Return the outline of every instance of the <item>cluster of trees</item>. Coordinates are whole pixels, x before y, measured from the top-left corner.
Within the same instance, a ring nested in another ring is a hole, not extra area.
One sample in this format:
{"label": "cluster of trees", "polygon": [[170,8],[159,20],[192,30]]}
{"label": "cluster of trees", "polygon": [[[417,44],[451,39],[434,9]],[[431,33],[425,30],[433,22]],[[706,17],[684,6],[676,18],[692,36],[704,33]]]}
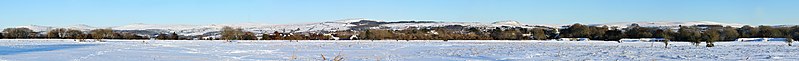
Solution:
{"label": "cluster of trees", "polygon": [[389,30],[371,29],[367,30],[359,34],[364,36],[360,39],[373,40],[431,40],[539,40],[548,39],[551,33],[548,33],[549,30],[537,28],[497,28],[488,30],[471,27],[450,28],[444,27],[434,27],[432,28],[421,28],[413,29],[393,30]]}
{"label": "cluster of trees", "polygon": [[2,33],[3,33],[3,38],[27,38],[36,37],[37,33],[32,30],[31,30],[27,28],[6,28],[8,29],[4,29]]}
{"label": "cluster of trees", "polygon": [[[76,39],[80,40],[89,39],[98,39],[96,40],[105,39],[148,39],[148,37],[138,35],[133,33],[125,32],[115,32],[114,30],[110,29],[96,29],[85,32],[79,30],[60,28],[50,30],[46,32],[40,33],[42,32],[36,32],[30,29],[26,28],[6,28],[0,34],[0,38],[19,39]],[[187,38],[179,38],[179,35],[173,33],[170,35],[160,34],[164,36],[160,36],[156,37],[159,39],[166,40],[184,40]]]}
{"label": "cluster of trees", "polygon": [[176,34],[178,33],[172,32],[174,33],[166,34],[162,33],[158,34],[155,38],[157,39],[164,40],[187,40],[190,38],[181,37],[181,35]]}
{"label": "cluster of trees", "polygon": [[[597,40],[617,41],[623,38],[664,38],[668,40],[672,40],[692,42],[698,43],[702,42],[731,41],[740,38],[785,38],[794,39],[799,38],[799,26],[759,26],[755,27],[749,26],[744,26],[739,28],[727,26],[713,25],[682,26],[678,27],[642,27],[635,24],[625,28],[602,26],[590,26],[579,24],[574,24],[562,29],[546,28],[499,27],[490,28],[457,26],[431,27],[411,28],[398,30],[376,29],[369,29],[342,31],[324,32],[295,32],[296,30],[280,32],[264,33],[258,34],[251,32],[245,31],[239,28],[225,27],[220,32],[221,38],[205,38],[209,40],[329,40],[336,38],[343,40],[437,40],[542,40],[562,38],[587,38]],[[63,39],[148,39],[148,37],[142,36],[132,33],[115,31],[111,29],[96,29],[86,32],[70,29],[52,29],[45,33],[39,33],[27,28],[6,28],[0,34],[0,38],[40,38]],[[185,40],[190,39],[190,37],[178,35],[177,33],[161,33],[153,38],[165,40]]]}
{"label": "cluster of trees", "polygon": [[613,28],[609,28],[606,26],[599,27],[593,26],[588,26],[580,24],[574,24],[565,29],[561,29],[560,37],[565,38],[588,38],[598,40],[606,40],[611,41],[618,40],[622,38],[663,38],[669,40],[687,41],[696,43],[705,42],[711,43],[710,46],[712,46],[712,42],[719,41],[732,41],[738,38],[783,38],[794,39],[799,38],[799,26],[784,27],[762,26],[755,27],[749,26],[745,26],[738,28],[727,26],[726,27],[718,25],[709,25],[687,26],[681,26],[674,32],[672,28],[662,27],[641,27],[635,24],[623,29]]}
{"label": "cluster of trees", "polygon": [[283,33],[279,32],[276,31],[270,34],[271,33],[265,33],[261,34],[261,38],[258,38],[258,34],[251,32],[244,31],[243,29],[237,28],[227,27],[223,27],[223,28],[220,34],[221,34],[221,37],[218,39],[210,38],[205,40],[330,40],[330,37],[332,36],[326,36],[322,34],[318,33],[296,33],[292,31],[292,32]]}
{"label": "cluster of trees", "polygon": [[223,40],[257,40],[257,38],[254,33],[250,32],[246,32],[239,28],[235,28],[235,29],[231,27],[224,27],[222,31],[221,32],[222,37],[220,38]]}
{"label": "cluster of trees", "polygon": [[538,40],[551,39],[554,33],[554,30],[550,30],[539,28],[531,28],[509,27],[498,27],[494,29],[489,30],[475,27],[451,26],[446,27],[439,27],[417,28],[413,28],[398,30],[372,29],[355,30],[347,31],[340,31],[321,33],[308,33],[288,32],[282,33],[276,31],[272,33],[263,33],[260,38],[253,38],[257,36],[257,35],[250,34],[250,32],[241,31],[241,29],[232,28],[228,27],[223,28],[221,35],[222,35],[221,39],[224,40],[330,40],[334,37],[340,38],[340,40]]}

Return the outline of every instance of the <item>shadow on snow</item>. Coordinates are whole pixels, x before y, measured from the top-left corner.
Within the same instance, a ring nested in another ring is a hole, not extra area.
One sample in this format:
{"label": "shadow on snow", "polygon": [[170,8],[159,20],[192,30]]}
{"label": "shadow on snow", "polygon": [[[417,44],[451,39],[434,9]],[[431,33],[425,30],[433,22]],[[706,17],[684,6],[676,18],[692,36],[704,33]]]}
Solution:
{"label": "shadow on snow", "polygon": [[68,49],[86,47],[91,46],[95,46],[98,44],[57,44],[53,45],[24,45],[6,46],[0,46],[0,55],[12,55],[22,53],[34,52],[47,51],[51,51],[64,49]]}

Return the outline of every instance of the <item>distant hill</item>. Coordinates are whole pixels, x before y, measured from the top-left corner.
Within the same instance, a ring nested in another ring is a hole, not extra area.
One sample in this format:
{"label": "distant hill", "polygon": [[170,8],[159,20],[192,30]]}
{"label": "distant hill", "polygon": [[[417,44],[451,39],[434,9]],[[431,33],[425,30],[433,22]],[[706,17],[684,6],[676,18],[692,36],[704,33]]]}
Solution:
{"label": "distant hill", "polygon": [[[533,28],[561,28],[561,26],[566,26],[572,24],[527,24],[516,21],[509,20],[507,21],[499,21],[491,23],[467,22],[447,22],[425,21],[393,21],[391,22],[379,20],[365,19],[359,18],[357,19],[346,19],[323,22],[296,24],[267,24],[249,23],[227,24],[190,25],[180,24],[150,24],[138,23],[119,26],[107,27],[95,27],[81,24],[68,26],[44,26],[34,25],[18,26],[15,28],[29,28],[37,32],[45,32],[52,29],[61,28],[73,29],[85,31],[88,31],[92,29],[108,28],[120,31],[121,32],[130,32],[142,35],[149,35],[161,33],[176,33],[180,35],[187,36],[210,35],[217,35],[221,29],[223,27],[227,26],[237,28],[241,28],[247,31],[257,33],[284,32],[313,32],[336,31],[346,30],[369,29],[396,29],[394,30],[418,27],[439,27],[455,25],[470,27],[482,27],[486,28],[499,27],[510,27]],[[590,26],[605,26],[623,28],[635,24],[646,27],[672,27],[681,26],[704,25],[718,25],[738,27],[745,25],[745,24],[724,23],[705,21],[692,21],[688,22],[621,22],[598,24],[587,24]]]}

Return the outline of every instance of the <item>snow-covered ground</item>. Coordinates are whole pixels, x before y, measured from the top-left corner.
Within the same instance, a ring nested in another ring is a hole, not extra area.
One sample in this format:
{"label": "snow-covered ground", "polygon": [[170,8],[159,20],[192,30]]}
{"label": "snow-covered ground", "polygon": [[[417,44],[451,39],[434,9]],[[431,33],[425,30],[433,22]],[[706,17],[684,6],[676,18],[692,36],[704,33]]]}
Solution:
{"label": "snow-covered ground", "polygon": [[451,40],[447,42],[439,41],[398,41],[394,40],[374,41],[306,41],[293,42],[285,41],[240,41],[232,42],[197,40],[150,41],[134,40],[111,40],[107,42],[76,42],[66,39],[62,40],[54,39],[1,39],[0,44],[0,61],[64,61],[68,60],[75,61],[273,61],[317,61],[325,59],[332,59],[338,55],[348,61],[468,61],[530,61],[571,60],[616,60],[629,61],[672,60],[706,60],[710,61],[721,60],[725,61],[736,60],[799,60],[799,46],[786,46],[786,42],[718,42],[716,47],[710,47],[697,46],[684,42],[673,42],[668,49],[662,43],[640,42],[621,43],[600,41],[582,41],[578,42],[550,41],[503,41],[499,40],[487,41],[469,41]]}

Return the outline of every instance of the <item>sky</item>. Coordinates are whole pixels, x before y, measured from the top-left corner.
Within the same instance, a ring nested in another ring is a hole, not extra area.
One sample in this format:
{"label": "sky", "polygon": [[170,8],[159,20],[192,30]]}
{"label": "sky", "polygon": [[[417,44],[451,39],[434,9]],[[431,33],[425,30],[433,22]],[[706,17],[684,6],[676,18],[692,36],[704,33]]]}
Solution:
{"label": "sky", "polygon": [[65,26],[80,24],[103,27],[124,25],[137,23],[156,24],[219,24],[242,23],[287,24],[309,23],[316,22],[333,21],[341,19],[362,18],[391,21],[402,20],[426,20],[454,22],[481,22],[488,23],[498,21],[513,20],[528,24],[562,24],[585,23],[589,24],[619,22],[681,21],[709,21],[729,23],[754,24],[799,24],[799,0],[0,0],[0,27],[10,27],[26,25]]}

